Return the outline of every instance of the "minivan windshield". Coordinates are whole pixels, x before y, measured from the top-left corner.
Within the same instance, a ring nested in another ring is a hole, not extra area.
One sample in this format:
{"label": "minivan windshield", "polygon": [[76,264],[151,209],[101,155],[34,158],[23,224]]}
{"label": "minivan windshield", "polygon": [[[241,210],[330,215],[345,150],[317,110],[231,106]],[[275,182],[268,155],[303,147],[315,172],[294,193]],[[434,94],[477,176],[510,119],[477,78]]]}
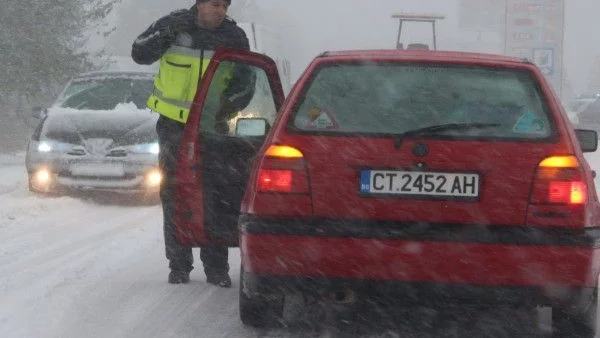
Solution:
{"label": "minivan windshield", "polygon": [[63,108],[67,108],[91,110],[113,110],[118,104],[125,103],[134,103],[138,109],[144,109],[146,105],[146,101],[153,88],[153,79],[150,77],[106,77],[83,78],[74,80],[67,87],[58,101],[58,105]]}
{"label": "minivan windshield", "polygon": [[540,139],[552,136],[553,126],[549,110],[543,103],[542,95],[533,76],[527,71],[500,68],[428,64],[388,63],[340,63],[322,66],[310,80],[295,106],[291,122],[293,129],[302,132],[345,134],[373,134],[423,136],[423,130],[429,135],[460,137],[527,139]]}

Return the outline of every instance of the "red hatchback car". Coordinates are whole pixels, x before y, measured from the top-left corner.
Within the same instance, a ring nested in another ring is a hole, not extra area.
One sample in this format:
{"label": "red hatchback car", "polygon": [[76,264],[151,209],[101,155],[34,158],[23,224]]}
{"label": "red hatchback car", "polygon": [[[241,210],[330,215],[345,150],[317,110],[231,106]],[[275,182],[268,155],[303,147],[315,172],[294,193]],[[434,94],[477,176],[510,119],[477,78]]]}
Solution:
{"label": "red hatchback car", "polygon": [[[559,100],[538,68],[527,60],[471,53],[431,51],[366,51],[326,52],[313,59],[284,102],[274,63],[263,55],[223,50],[217,53],[199,89],[180,152],[177,221],[180,241],[192,245],[216,242],[241,248],[240,316],[246,325],[265,326],[281,322],[285,297],[291,294],[315,295],[332,294],[339,300],[351,302],[362,297],[399,297],[403,306],[453,304],[501,306],[551,306],[555,334],[574,332],[586,337],[594,337],[600,260],[600,208],[592,172],[582,153],[596,151],[598,137],[594,131],[573,129]],[[228,135],[215,136],[210,127],[212,77],[230,63],[246,65],[257,75],[255,98],[230,124]]]}

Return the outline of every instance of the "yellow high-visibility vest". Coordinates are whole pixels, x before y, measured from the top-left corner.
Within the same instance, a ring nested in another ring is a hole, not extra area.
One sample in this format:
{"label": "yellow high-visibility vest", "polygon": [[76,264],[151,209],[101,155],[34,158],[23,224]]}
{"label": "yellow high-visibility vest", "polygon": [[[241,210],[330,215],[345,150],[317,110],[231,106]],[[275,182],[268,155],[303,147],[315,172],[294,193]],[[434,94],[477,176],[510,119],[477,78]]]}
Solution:
{"label": "yellow high-visibility vest", "polygon": [[147,101],[148,108],[168,118],[184,123],[186,122],[196,93],[199,81],[206,70],[215,51],[209,50],[203,50],[175,45],[167,50],[160,60],[159,72],[154,81],[154,89]]}

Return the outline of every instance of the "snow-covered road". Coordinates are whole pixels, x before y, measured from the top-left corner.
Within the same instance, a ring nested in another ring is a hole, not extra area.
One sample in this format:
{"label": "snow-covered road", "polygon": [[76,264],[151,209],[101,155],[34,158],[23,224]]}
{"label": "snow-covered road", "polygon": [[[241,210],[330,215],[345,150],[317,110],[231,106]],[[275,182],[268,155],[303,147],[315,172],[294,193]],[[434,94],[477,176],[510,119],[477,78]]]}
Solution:
{"label": "snow-covered road", "polygon": [[[122,201],[99,201],[68,197],[40,198],[28,192],[23,162],[3,156],[0,160],[0,176],[3,182],[0,186],[0,337],[189,337],[212,336],[239,337],[248,336],[248,330],[243,328],[237,317],[237,288],[223,289],[207,286],[200,268],[193,271],[191,285],[175,286],[166,283],[167,267],[164,255],[160,206],[129,205],[121,206]],[[232,250],[230,266],[239,266],[239,255],[236,250]],[[239,278],[239,273],[233,269],[232,278]]]}
{"label": "snow-covered road", "polygon": [[[513,337],[512,324],[500,329],[495,325],[487,327],[487,320],[500,318],[503,314],[493,313],[475,320],[468,318],[470,332],[457,333],[452,322],[423,321],[428,332],[411,329],[412,334],[398,328],[364,327],[331,325],[305,307],[296,326],[264,332],[243,326],[239,320],[238,307],[239,249],[230,249],[231,275],[235,285],[229,290],[206,285],[196,249],[194,253],[197,263],[189,285],[169,285],[166,281],[168,271],[163,247],[160,205],[139,205],[116,199],[101,200],[69,197],[45,198],[34,195],[27,190],[24,156],[20,154],[15,156],[0,156],[0,303],[0,337],[304,337],[365,336],[388,337],[428,337],[476,335],[499,337]],[[588,158],[593,167],[600,168],[600,154],[593,154]],[[499,321],[515,323],[514,313]],[[303,325],[305,320],[317,322],[312,325]],[[421,314],[416,320],[422,320],[427,314]]]}

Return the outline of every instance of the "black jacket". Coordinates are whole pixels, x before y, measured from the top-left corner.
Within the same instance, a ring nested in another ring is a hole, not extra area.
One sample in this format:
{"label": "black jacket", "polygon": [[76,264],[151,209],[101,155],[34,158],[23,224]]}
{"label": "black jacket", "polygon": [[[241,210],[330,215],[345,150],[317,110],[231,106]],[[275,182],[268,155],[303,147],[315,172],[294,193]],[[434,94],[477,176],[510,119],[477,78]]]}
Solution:
{"label": "black jacket", "polygon": [[[159,60],[175,41],[181,46],[185,41],[185,46],[195,49],[214,50],[219,47],[227,47],[244,50],[250,50],[248,38],[245,33],[234,20],[228,17],[216,29],[204,29],[195,24],[196,16],[196,7],[175,11],[161,18],[155,22],[134,41],[132,48],[132,59],[139,64],[151,64]],[[254,73],[247,67],[237,65],[234,71],[233,78],[224,94],[227,99],[232,98],[231,107],[232,111],[241,110],[247,105],[253,96],[256,78]],[[230,113],[223,111],[224,117]],[[187,34],[177,33],[179,31]]]}
{"label": "black jacket", "polygon": [[[183,13],[189,12],[195,17],[195,8],[192,9],[175,11],[161,18],[155,22],[134,41],[132,48],[132,57],[135,62],[139,64],[151,64],[160,59],[163,55],[177,38],[178,33],[175,33],[173,29],[173,18]],[[219,27],[212,29],[204,29],[196,25],[193,25],[184,31],[190,35],[192,39],[190,47],[196,49],[214,50],[220,46],[246,50],[250,50],[248,39],[244,31],[238,26],[234,20],[230,18],[226,18]]]}

